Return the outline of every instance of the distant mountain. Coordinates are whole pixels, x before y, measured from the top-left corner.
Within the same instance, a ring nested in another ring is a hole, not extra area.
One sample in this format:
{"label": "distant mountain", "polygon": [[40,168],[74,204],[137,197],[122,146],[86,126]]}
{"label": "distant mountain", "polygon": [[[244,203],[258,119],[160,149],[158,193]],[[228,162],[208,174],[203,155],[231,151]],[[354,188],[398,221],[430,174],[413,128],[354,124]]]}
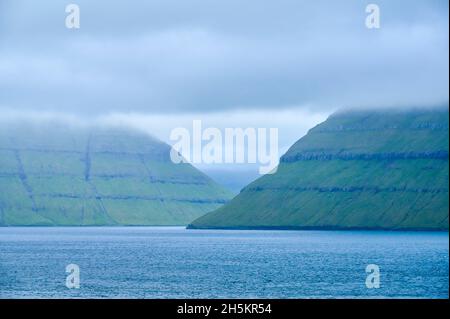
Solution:
{"label": "distant mountain", "polygon": [[189,164],[173,164],[170,160],[170,150],[169,146],[146,135],[122,129],[96,129],[47,124],[36,125],[21,123],[7,124],[3,123],[0,127],[0,225],[60,225],[64,226],[81,225],[184,225],[196,218],[219,207],[231,197],[230,193]]}
{"label": "distant mountain", "polygon": [[225,187],[234,195],[239,194],[240,190],[247,185],[261,176],[259,173],[259,169],[256,165],[253,167],[243,167],[236,166],[232,168],[211,168],[205,167],[201,170],[215,181],[221,185]]}
{"label": "distant mountain", "polygon": [[294,144],[282,158],[276,174],[263,176],[243,189],[241,193],[226,205],[192,222],[189,228],[270,228],[293,229],[408,229],[449,230],[449,118],[448,109],[430,110],[400,111],[351,111],[336,113],[323,123],[310,130],[308,134]]}

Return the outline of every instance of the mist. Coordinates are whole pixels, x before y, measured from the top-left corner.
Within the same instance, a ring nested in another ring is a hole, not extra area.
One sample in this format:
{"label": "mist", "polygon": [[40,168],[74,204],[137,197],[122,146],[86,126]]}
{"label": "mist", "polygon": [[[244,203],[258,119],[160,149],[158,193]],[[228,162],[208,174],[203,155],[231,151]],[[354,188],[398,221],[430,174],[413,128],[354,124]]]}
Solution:
{"label": "mist", "polygon": [[66,2],[61,0],[41,2],[38,6],[31,0],[3,0],[0,4],[0,124],[19,120],[36,123],[52,123],[77,127],[100,126],[132,128],[169,143],[170,132],[177,127],[191,128],[193,120],[201,120],[206,127],[226,128],[247,127],[278,128],[281,155],[310,129],[339,109],[407,109],[421,107],[448,106],[449,67],[448,0],[377,1],[380,11],[380,29],[370,29],[365,25],[367,0],[341,1],[248,1],[244,7],[240,1],[129,1],[75,1],[80,9],[80,29],[67,29],[64,23]]}

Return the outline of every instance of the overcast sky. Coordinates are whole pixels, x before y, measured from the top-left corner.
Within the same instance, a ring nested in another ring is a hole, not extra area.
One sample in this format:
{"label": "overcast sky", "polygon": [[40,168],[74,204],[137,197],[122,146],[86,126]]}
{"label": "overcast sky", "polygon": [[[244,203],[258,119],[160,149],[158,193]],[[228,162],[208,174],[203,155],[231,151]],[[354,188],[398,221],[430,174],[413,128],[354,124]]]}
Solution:
{"label": "overcast sky", "polygon": [[[279,127],[281,149],[286,148],[305,133],[307,129],[321,121],[331,112],[342,107],[388,107],[431,106],[448,103],[449,52],[448,31],[448,0],[385,1],[335,0],[322,1],[278,0],[162,0],[134,1],[50,0],[46,1],[0,0],[0,117],[15,114],[55,114],[85,118],[98,118],[140,126],[166,141],[173,126],[186,124],[192,119],[203,119],[210,125],[221,127],[250,126]],[[78,4],[81,11],[81,28],[77,30],[65,28],[65,7],[69,2]],[[381,10],[381,29],[369,29],[365,27],[366,7],[370,3],[377,3]]]}

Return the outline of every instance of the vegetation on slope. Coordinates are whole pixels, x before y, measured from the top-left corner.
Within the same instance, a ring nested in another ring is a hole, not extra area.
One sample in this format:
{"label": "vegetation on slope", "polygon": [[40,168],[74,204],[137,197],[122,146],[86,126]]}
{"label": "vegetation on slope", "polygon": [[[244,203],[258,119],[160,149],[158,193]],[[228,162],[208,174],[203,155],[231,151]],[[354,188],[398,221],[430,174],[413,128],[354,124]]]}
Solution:
{"label": "vegetation on slope", "polygon": [[307,229],[424,229],[437,230],[448,229],[449,203],[448,193],[449,181],[449,154],[448,109],[433,110],[395,111],[358,111],[337,113],[313,129],[304,137],[294,144],[282,158],[277,174],[264,176],[247,186],[231,202],[191,223],[190,228],[264,228]]}
{"label": "vegetation on slope", "polygon": [[169,159],[170,146],[142,134],[121,129],[99,129],[72,127],[50,124],[33,125],[21,123],[9,124],[2,123],[0,130],[0,225],[184,225],[207,212],[219,207],[230,198],[230,193],[189,164],[173,164]]}

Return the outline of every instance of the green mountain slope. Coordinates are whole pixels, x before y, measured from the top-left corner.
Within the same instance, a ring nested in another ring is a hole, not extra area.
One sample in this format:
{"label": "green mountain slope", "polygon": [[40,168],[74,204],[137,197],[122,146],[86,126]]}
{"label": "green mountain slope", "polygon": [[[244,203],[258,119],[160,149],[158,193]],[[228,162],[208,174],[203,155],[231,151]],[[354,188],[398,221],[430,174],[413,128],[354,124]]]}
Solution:
{"label": "green mountain slope", "polygon": [[449,129],[448,109],[437,110],[393,111],[358,111],[337,113],[321,124],[310,130],[308,134],[293,145],[281,159],[277,174],[264,176],[244,188],[239,195],[226,205],[194,221],[189,228],[266,228],[321,229],[448,229],[449,203],[449,163],[448,159],[449,143]]}
{"label": "green mountain slope", "polygon": [[170,147],[145,135],[120,129],[98,129],[66,127],[51,124],[34,126],[29,124],[1,124],[0,131],[0,225],[184,225],[196,218],[220,206],[230,198],[230,194],[225,190],[189,164],[173,164],[170,160]]}

